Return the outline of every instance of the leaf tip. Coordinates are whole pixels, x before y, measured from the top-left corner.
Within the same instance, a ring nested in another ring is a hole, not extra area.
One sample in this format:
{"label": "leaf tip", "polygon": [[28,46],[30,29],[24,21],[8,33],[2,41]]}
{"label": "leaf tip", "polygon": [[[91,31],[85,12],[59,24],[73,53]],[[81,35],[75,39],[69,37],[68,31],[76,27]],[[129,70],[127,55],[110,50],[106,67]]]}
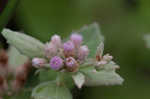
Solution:
{"label": "leaf tip", "polygon": [[7,29],[3,29],[2,31],[2,35],[5,37],[7,37],[8,33],[10,33],[11,30]]}

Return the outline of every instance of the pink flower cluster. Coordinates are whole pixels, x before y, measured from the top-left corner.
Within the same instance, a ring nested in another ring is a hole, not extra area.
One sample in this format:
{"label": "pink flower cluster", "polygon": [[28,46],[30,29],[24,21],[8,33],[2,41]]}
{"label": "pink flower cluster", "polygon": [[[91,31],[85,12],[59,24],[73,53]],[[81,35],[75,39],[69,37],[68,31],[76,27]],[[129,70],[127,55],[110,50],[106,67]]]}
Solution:
{"label": "pink flower cluster", "polygon": [[80,34],[74,33],[70,36],[70,39],[64,43],[62,43],[60,36],[56,35],[52,36],[50,42],[46,43],[45,48],[45,53],[46,59],[40,58],[34,58],[32,61],[33,66],[37,67],[41,67],[48,63],[49,61],[49,64],[50,68],[56,70],[60,70],[65,69],[71,72],[73,72],[77,70],[80,63],[84,62],[84,61],[87,57],[89,53],[89,50],[87,46],[86,45],[82,45],[83,38]]}

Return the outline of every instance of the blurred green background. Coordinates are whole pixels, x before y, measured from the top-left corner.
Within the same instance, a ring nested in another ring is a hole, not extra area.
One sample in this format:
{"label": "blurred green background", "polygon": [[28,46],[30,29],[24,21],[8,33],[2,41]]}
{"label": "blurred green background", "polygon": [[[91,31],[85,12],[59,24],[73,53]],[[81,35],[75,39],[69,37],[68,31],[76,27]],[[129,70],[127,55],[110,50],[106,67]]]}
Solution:
{"label": "blurred green background", "polygon": [[105,53],[110,53],[115,57],[114,60],[120,65],[121,69],[118,71],[125,80],[124,84],[121,86],[111,86],[89,87],[84,87],[80,92],[78,99],[150,99],[150,50],[144,45],[146,45],[143,39],[144,35],[150,32],[150,0],[21,0],[12,18],[7,26],[8,27],[22,31],[39,39],[44,42],[50,39],[50,36],[56,33],[60,34],[64,37],[74,30],[78,30],[81,27],[86,24],[90,24],[97,21],[100,25],[102,33],[105,37]]}

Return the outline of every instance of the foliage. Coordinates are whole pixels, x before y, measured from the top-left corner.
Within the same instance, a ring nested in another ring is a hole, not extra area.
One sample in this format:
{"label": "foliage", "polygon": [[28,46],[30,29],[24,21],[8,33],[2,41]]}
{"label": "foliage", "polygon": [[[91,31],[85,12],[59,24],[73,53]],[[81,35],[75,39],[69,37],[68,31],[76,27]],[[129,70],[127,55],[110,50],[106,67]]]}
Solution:
{"label": "foliage", "polygon": [[[115,71],[118,67],[115,63],[111,61],[103,65],[98,68],[91,65],[90,61],[86,61],[89,66],[86,66],[84,63],[82,67],[81,65],[78,72],[72,73],[66,72],[68,76],[69,75],[72,76],[74,82],[77,85],[78,88],[80,88],[84,85],[90,86],[109,85],[111,85],[122,84],[123,80]],[[71,77],[68,78],[63,72],[51,71],[49,71],[48,75],[51,75],[49,76],[47,76],[47,74],[40,73],[43,71],[39,70],[38,71],[40,79],[44,79],[37,87],[33,89],[32,93],[32,97],[34,97],[36,99],[43,99],[41,98],[48,99],[72,99],[72,97],[70,93],[68,84],[72,83],[74,83],[72,82],[67,83],[70,81]],[[31,58],[38,57],[44,57],[44,45],[38,40],[34,38],[24,34],[16,32],[6,29],[4,29],[2,33],[3,35],[7,40],[9,44],[13,46],[17,49],[24,55]],[[102,42],[103,42],[104,38],[101,34],[100,31],[98,24],[95,23],[88,26],[83,27],[79,32],[81,34],[85,37],[84,44],[88,45],[89,48],[91,52],[90,53],[89,58],[93,58],[95,59],[94,55],[96,54],[96,50],[97,46]],[[102,50],[104,49],[102,48],[103,47],[98,47],[98,52],[99,50],[99,48]],[[54,75],[52,80],[50,76],[52,75]],[[97,63],[97,61],[93,60],[95,61],[91,61]],[[101,55],[100,57],[102,58],[103,56]],[[48,72],[47,70],[43,72]]]}

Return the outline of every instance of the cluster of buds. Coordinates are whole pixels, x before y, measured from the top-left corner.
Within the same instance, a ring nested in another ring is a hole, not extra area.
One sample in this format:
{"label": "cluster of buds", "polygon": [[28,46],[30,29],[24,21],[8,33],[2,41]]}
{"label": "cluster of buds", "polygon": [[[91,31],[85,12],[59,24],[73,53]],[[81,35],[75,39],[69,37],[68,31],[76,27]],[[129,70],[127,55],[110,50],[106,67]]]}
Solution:
{"label": "cluster of buds", "polygon": [[73,33],[70,37],[71,38],[67,41],[63,43],[60,37],[61,36],[56,35],[52,36],[50,42],[46,43],[45,48],[45,54],[46,58],[33,58],[32,63],[33,66],[37,68],[39,68],[43,67],[47,64],[50,64],[48,65],[51,69],[56,70],[64,70],[64,69],[70,72],[74,72],[78,70],[79,65],[85,61],[88,55],[89,51],[88,47],[86,45],[82,45],[82,43],[83,39],[81,35],[77,33]]}

